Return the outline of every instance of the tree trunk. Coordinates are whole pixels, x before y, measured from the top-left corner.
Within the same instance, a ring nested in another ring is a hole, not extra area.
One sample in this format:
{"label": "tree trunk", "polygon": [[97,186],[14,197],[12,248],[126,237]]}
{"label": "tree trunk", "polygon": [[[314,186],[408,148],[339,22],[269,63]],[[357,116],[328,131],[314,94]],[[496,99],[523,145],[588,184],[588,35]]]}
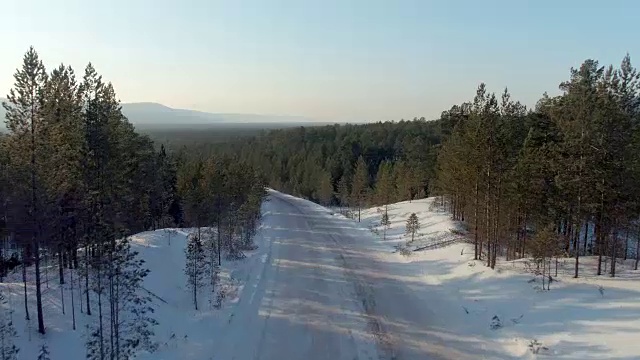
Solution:
{"label": "tree trunk", "polygon": [[629,233],[630,231],[628,227],[626,230],[625,240],[624,255],[624,260],[625,262],[628,258],[629,237]]}
{"label": "tree trunk", "polygon": [[60,285],[61,300],[62,312],[64,316],[66,314],[65,310],[64,293],[63,285]]}
{"label": "tree trunk", "polygon": [[480,258],[479,242],[478,225],[478,212],[479,200],[478,196],[479,192],[478,180],[476,180],[475,185],[474,209],[474,260],[479,260]]}
{"label": "tree trunk", "polygon": [[[194,259],[193,264],[192,272],[193,280],[193,293],[195,310],[198,310],[197,293],[197,268],[198,264]],[[218,228],[218,230],[218,235],[220,232]]]}
{"label": "tree trunk", "polygon": [[91,314],[90,302],[89,285],[89,244],[88,239],[85,248],[85,275],[84,273],[85,279],[85,284],[86,304],[86,314],[90,316]]}
{"label": "tree trunk", "polygon": [[109,302],[110,328],[109,337],[110,345],[109,352],[111,360],[114,360],[114,348],[115,323],[116,318],[115,313],[115,303],[117,300],[115,296],[114,281],[114,275],[115,277],[113,262],[114,261],[113,254],[115,247],[115,239],[110,240],[111,246],[108,257],[109,259],[108,271],[109,287]]}
{"label": "tree trunk", "polygon": [[585,219],[584,241],[583,239],[584,245],[584,255],[587,256],[588,254],[587,247],[588,235],[589,227],[589,223],[588,218],[586,221]]}
{"label": "tree trunk", "polygon": [[497,194],[495,202],[495,206],[494,229],[494,244],[493,255],[491,263],[491,268],[495,269],[497,258],[498,251],[500,250],[500,246],[499,242],[500,238],[500,233],[499,229],[500,223],[500,207],[501,189],[502,177],[499,175],[497,189]]}
{"label": "tree trunk", "polygon": [[70,271],[70,280],[71,302],[72,310],[72,330],[76,330],[75,312],[74,293],[74,285],[73,274],[74,270]]}
{"label": "tree trunk", "polygon": [[568,254],[570,249],[571,235],[571,223],[573,223],[569,220],[571,217],[571,211],[569,211],[567,217],[564,221],[563,234],[565,241],[565,249],[564,247],[565,253],[567,253]]}
{"label": "tree trunk", "polygon": [[[551,258],[549,258],[549,263],[548,261],[549,267],[548,272],[549,276],[548,274],[547,290],[550,290],[550,284],[552,280],[550,273],[551,273]],[[557,262],[557,257],[556,260]]]}
{"label": "tree trunk", "polygon": [[602,269],[602,250],[601,252],[602,244],[602,226],[601,221],[602,220],[598,219],[595,225],[595,249],[594,249],[598,256],[597,275],[601,275]]}
{"label": "tree trunk", "polygon": [[611,258],[611,269],[610,276],[615,278],[616,263],[618,238],[617,237],[618,232],[617,227],[613,232],[611,240],[612,241]]}
{"label": "tree trunk", "polygon": [[38,321],[38,332],[41,334],[45,334],[44,320],[43,318],[42,299],[41,284],[40,273],[40,260],[39,251],[40,247],[39,242],[35,236],[34,242],[34,246],[36,251],[34,256],[35,260],[35,269],[36,291],[37,317]]}
{"label": "tree trunk", "polygon": [[84,313],[83,301],[83,297],[82,282],[81,275],[80,273],[78,280],[78,295],[80,303],[79,304],[80,314]]}
{"label": "tree trunk", "polygon": [[[597,242],[598,262],[597,275],[601,275],[602,271],[602,259],[603,251],[605,247],[603,243],[606,235],[609,231],[608,225],[606,227],[603,220],[604,210],[604,192],[601,191],[601,200],[599,212],[599,218],[598,222],[600,226],[599,227],[599,233],[597,238]],[[604,189],[604,179],[602,183]]]}
{"label": "tree trunk", "polygon": [[77,233],[77,225],[73,225],[72,229],[73,235],[72,253],[73,261],[73,266],[76,271],[79,267],[78,264],[78,245],[79,243]]}
{"label": "tree trunk", "polygon": [[523,258],[527,255],[525,255],[526,249],[526,241],[528,233],[528,226],[527,221],[528,219],[527,214],[525,211],[524,220],[524,226],[522,240],[522,244],[521,253],[520,257]]}
{"label": "tree trunk", "polygon": [[636,241],[636,253],[634,270],[638,270],[638,266],[640,261],[640,239],[639,237]]}
{"label": "tree trunk", "polygon": [[30,319],[30,317],[28,305],[27,284],[26,266],[27,258],[27,247],[24,247],[23,250],[22,269],[22,273],[24,294],[25,316],[25,318],[28,322]]}
{"label": "tree trunk", "polygon": [[[580,228],[580,226],[578,225],[575,227],[579,230],[576,231],[574,244],[575,260],[574,278],[578,278],[579,274],[579,252],[580,254],[579,248]],[[557,268],[556,270],[556,277],[557,275]],[[578,224],[579,224],[579,220],[578,219]]]}
{"label": "tree trunk", "polygon": [[543,257],[542,262],[542,289],[545,290],[545,286],[546,270],[546,257]]}
{"label": "tree trunk", "polygon": [[490,181],[490,167],[487,168],[487,179],[485,199],[485,212],[486,216],[485,223],[485,235],[487,243],[487,252],[488,250],[487,259],[487,266],[491,267],[490,266],[491,262],[491,246],[492,242],[491,233],[490,208],[490,192],[491,188]]}
{"label": "tree trunk", "polygon": [[101,292],[102,294],[101,283],[101,271],[98,267],[97,271],[98,291],[97,295],[98,299],[99,322],[99,338],[100,360],[104,359],[104,345],[103,326],[102,303],[102,299]]}
{"label": "tree trunk", "polygon": [[62,255],[63,252],[62,247],[63,246],[59,245],[58,257],[59,277],[59,284],[61,285],[65,283],[64,280],[64,269]]}
{"label": "tree trunk", "polygon": [[48,269],[49,260],[48,255],[48,251],[49,249],[46,250],[44,257],[44,271],[45,285],[48,290],[49,286],[49,282]]}
{"label": "tree trunk", "polygon": [[120,277],[121,271],[119,264],[116,268],[116,273],[115,290],[114,288],[115,295],[115,299],[116,299],[114,307],[115,308],[114,315],[115,332],[114,336],[115,340],[115,351],[116,359],[120,359],[120,316],[119,318],[120,312],[120,285],[122,281]]}
{"label": "tree trunk", "polygon": [[218,265],[221,266],[221,257],[222,249],[221,228],[221,213],[220,208],[218,208],[217,223],[217,238],[218,258]]}

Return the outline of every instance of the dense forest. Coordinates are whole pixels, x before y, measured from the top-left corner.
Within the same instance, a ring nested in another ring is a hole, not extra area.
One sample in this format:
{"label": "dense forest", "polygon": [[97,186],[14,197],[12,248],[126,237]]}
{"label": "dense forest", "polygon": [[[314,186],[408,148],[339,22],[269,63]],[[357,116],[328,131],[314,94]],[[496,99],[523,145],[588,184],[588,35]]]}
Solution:
{"label": "dense forest", "polygon": [[[163,146],[156,147],[148,136],[138,134],[123,114],[113,86],[99,75],[91,63],[87,66],[82,77],[77,79],[73,68],[62,65],[48,72],[32,47],[24,56],[22,66],[14,73],[15,82],[4,103],[8,133],[0,136],[0,236],[4,239],[0,261],[1,278],[22,272],[26,321],[33,317],[27,287],[35,286],[37,329],[43,335],[46,331],[46,313],[42,305],[43,275],[70,286],[63,288],[60,295],[63,306],[65,296],[71,296],[72,330],[76,330],[76,316],[91,316],[93,320],[85,335],[88,359],[127,359],[140,350],[154,351],[153,328],[156,323],[151,306],[151,296],[140,289],[147,272],[143,261],[131,247],[129,237],[138,232],[168,227],[189,227],[207,228],[217,234],[210,251],[220,265],[223,252],[230,258],[240,258],[243,250],[252,247],[252,239],[260,220],[260,205],[266,193],[259,173],[248,164],[226,157],[201,156],[184,150],[179,154],[168,153]],[[5,358],[14,358],[18,348],[8,345],[16,334],[9,316],[3,314],[0,334]],[[34,270],[34,278],[27,277],[27,267]],[[46,273],[55,266],[56,274]],[[11,311],[4,306],[1,311]]]}
{"label": "dense forest", "polygon": [[[378,204],[411,199],[427,195],[432,190],[437,152],[443,136],[450,131],[449,120],[427,121],[423,118],[410,121],[386,122],[358,125],[336,125],[273,130],[264,135],[225,144],[218,144],[210,147],[209,151],[235,154],[260,169],[271,186],[277,189],[329,205],[337,204],[357,206],[367,204]],[[379,179],[386,179],[391,183],[389,188],[375,190]]]}
{"label": "dense forest", "polygon": [[447,139],[438,157],[438,189],[446,198],[454,217],[470,225],[476,247],[476,258],[483,258],[485,248],[487,264],[494,268],[498,254],[511,258],[521,257],[530,252],[538,257],[575,256],[575,274],[577,278],[580,255],[595,255],[599,257],[598,275],[602,274],[602,258],[611,257],[609,275],[615,276],[616,257],[627,258],[632,240],[638,237],[640,171],[638,154],[640,149],[640,76],[627,55],[619,67],[601,66],[597,61],[587,60],[578,69],[571,69],[570,78],[560,84],[561,95],[550,97],[545,94],[533,110],[527,110],[520,104],[511,100],[507,92],[498,97],[480,86],[473,101],[456,106],[443,114],[455,124],[452,135]]}
{"label": "dense forest", "polygon": [[[498,254],[511,259],[528,255],[546,259],[562,256],[575,256],[577,277],[579,256],[584,254],[625,258],[634,252],[639,231],[640,170],[637,155],[640,150],[640,77],[627,54],[619,67],[601,66],[597,61],[587,60],[577,69],[571,69],[569,80],[560,83],[560,95],[552,97],[544,94],[533,110],[512,99],[507,89],[500,95],[490,93],[484,84],[479,85],[474,99],[443,112],[440,119],[429,121],[424,119],[356,125],[339,125],[273,130],[260,136],[202,148],[202,152],[231,153],[260,169],[271,187],[328,205],[344,205],[359,209],[367,205],[377,205],[438,194],[455,219],[467,222],[470,236],[476,245],[476,259],[487,259],[487,265],[494,268]],[[615,277],[615,261],[609,272]]]}

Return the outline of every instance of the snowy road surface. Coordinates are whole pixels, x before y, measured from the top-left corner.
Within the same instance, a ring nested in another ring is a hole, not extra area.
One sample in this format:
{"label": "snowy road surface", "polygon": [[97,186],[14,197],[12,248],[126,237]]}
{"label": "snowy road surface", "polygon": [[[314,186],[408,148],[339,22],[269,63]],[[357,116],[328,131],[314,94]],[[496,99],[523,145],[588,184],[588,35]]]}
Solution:
{"label": "snowy road surface", "polygon": [[424,288],[424,284],[412,283],[410,274],[403,274],[402,270],[384,262],[384,258],[376,255],[370,231],[313,203],[271,191],[266,208],[263,231],[265,251],[261,262],[251,270],[260,273],[248,275],[241,299],[231,316],[216,358],[223,359],[436,359],[461,359],[478,357],[449,348],[441,326],[435,319],[440,318],[429,311],[429,304],[415,295],[414,287]]}

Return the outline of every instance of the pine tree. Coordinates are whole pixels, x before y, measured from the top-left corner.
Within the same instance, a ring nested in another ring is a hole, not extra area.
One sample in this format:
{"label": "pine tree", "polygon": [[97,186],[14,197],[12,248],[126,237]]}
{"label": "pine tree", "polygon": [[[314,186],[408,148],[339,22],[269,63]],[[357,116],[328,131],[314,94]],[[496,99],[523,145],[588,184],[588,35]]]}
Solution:
{"label": "pine tree", "polygon": [[331,205],[331,203],[334,191],[331,176],[331,174],[325,171],[322,174],[319,181],[320,183],[319,185],[318,196],[320,200],[323,205]]}
{"label": "pine tree", "polygon": [[394,173],[393,177],[397,185],[397,200],[400,201],[413,200],[413,178],[414,176],[412,170],[404,161],[399,161],[393,168]]}
{"label": "pine tree", "polygon": [[363,156],[359,156],[355,169],[354,176],[351,187],[351,198],[353,199],[354,205],[356,205],[358,209],[358,220],[360,223],[361,217],[361,212],[369,186],[369,177],[367,165],[364,160]]}
{"label": "pine tree", "polygon": [[415,236],[420,228],[419,220],[416,214],[417,213],[412,213],[408,219],[407,218],[405,234],[411,236],[411,238],[410,242],[414,242]]}
{"label": "pine tree", "polygon": [[[542,289],[545,290],[545,279],[550,278],[550,271],[546,272],[547,265],[550,261],[550,258],[557,253],[556,249],[558,244],[557,237],[553,230],[552,226],[547,225],[540,230],[533,239],[532,244],[531,243],[533,257],[539,265],[542,265],[541,278],[542,276]],[[547,283],[546,289],[549,290],[549,284]]]}
{"label": "pine tree", "polygon": [[376,178],[375,189],[375,199],[378,204],[384,205],[388,205],[395,196],[395,183],[393,175],[393,167],[390,161],[384,161],[380,164]]}
{"label": "pine tree", "polygon": [[383,241],[386,241],[386,234],[391,224],[386,206],[385,205],[385,209],[382,215],[381,220],[381,225],[383,228]]}
{"label": "pine tree", "polygon": [[338,195],[340,202],[341,206],[346,207],[350,206],[349,205],[349,199],[350,195],[349,180],[346,175],[347,174],[343,174],[338,183]]}
{"label": "pine tree", "polygon": [[119,241],[115,250],[114,261],[109,266],[114,270],[110,272],[114,278],[116,291],[111,301],[114,308],[112,319],[114,326],[111,336],[115,339],[115,346],[113,350],[116,358],[132,358],[136,351],[143,350],[150,352],[156,351],[157,345],[152,339],[154,334],[153,327],[159,323],[152,317],[154,310],[151,306],[152,301],[150,297],[142,287],[143,282],[150,271],[144,267],[145,261],[140,259],[138,253],[131,250],[129,239]]}
{"label": "pine tree", "polygon": [[185,272],[187,279],[187,284],[189,288],[191,288],[193,297],[192,298],[195,309],[198,310],[198,289],[203,286],[204,278],[206,271],[204,250],[199,235],[195,234],[190,234],[188,238],[187,248],[185,250],[186,259]]}
{"label": "pine tree", "polygon": [[[43,118],[42,114],[43,94],[47,79],[46,71],[33,46],[24,55],[22,68],[14,74],[15,82],[7,97],[8,102],[2,104],[6,110],[6,125],[14,139],[12,148],[15,159],[19,159],[20,163],[25,164],[28,169],[28,180],[21,183],[29,185],[29,229],[31,236],[30,246],[33,250],[35,263],[36,297],[37,308],[38,330],[41,334],[45,333],[40,274],[40,239],[42,235],[41,226],[42,210],[40,206],[42,166],[40,158],[42,147]],[[29,156],[28,160],[20,157]]]}

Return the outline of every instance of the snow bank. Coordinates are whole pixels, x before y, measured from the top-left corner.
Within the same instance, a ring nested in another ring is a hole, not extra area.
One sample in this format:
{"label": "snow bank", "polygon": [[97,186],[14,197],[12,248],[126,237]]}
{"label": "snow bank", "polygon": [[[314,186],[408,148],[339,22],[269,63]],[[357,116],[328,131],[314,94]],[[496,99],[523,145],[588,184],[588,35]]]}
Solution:
{"label": "snow bank", "polygon": [[[386,240],[382,240],[381,218],[384,207],[364,210],[362,216],[362,224],[378,234],[377,246],[385,248],[387,261],[396,263],[407,273],[416,274],[424,285],[424,289],[416,288],[425,303],[447,329],[462,336],[479,339],[489,348],[499,349],[502,358],[533,358],[542,355],[557,359],[640,359],[640,292],[640,271],[633,271],[631,261],[617,265],[617,277],[595,276],[596,257],[581,258],[580,278],[573,279],[573,259],[559,259],[557,280],[551,283],[551,291],[542,291],[540,280],[533,272],[535,265],[525,259],[509,262],[499,260],[496,269],[492,270],[480,261],[473,260],[473,245],[460,241],[450,242],[460,238],[461,225],[452,221],[449,215],[434,206],[434,197],[411,202],[403,202],[389,205],[388,210],[391,223]],[[417,214],[421,225],[419,238],[407,246],[407,238],[404,234],[406,220],[413,211]],[[405,256],[395,252],[397,248],[405,246],[412,250],[427,247],[432,249],[421,251],[410,251],[411,255]]]}

